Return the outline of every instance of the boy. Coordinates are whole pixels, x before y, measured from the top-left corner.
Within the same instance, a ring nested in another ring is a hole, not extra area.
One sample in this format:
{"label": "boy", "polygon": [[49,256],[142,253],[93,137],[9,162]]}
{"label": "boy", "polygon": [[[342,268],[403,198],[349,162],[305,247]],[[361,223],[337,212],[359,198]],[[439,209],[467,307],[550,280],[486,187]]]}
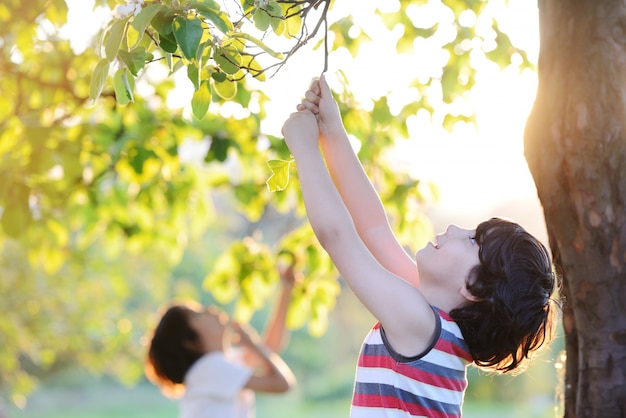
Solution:
{"label": "boy", "polygon": [[556,284],[546,248],[516,223],[494,218],[482,223],[473,231],[452,226],[417,253],[414,260],[406,254],[391,230],[382,204],[351,146],[329,87],[323,77],[313,83],[301,103],[282,127],[285,140],[296,161],[304,201],[310,223],[320,243],[330,256],[341,275],[359,299],[378,321],[366,338],[359,357],[350,417],[404,417],[409,416],[460,417],[466,382],[465,368],[471,362],[494,371],[505,372],[517,370],[533,352],[553,337],[553,311],[550,297]]}
{"label": "boy", "polygon": [[[253,328],[229,321],[226,313],[214,307],[206,309],[196,304],[180,304],[169,307],[162,317],[153,334],[150,344],[146,367],[146,375],[169,396],[181,396],[179,418],[254,418],[254,392],[283,393],[295,384],[295,379],[290,369],[277,354],[283,344],[285,333],[285,319],[289,301],[295,278],[292,265],[281,272],[282,289],[279,302],[262,341]],[[237,348],[230,346],[236,344]]]}

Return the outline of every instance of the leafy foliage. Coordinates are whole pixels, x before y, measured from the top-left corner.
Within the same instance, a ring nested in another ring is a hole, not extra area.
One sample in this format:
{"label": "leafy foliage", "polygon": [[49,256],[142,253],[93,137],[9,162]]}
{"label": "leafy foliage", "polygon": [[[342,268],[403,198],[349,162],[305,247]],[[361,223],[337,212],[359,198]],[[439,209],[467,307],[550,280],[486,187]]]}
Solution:
{"label": "leafy foliage", "polygon": [[[277,70],[324,27],[329,52],[345,48],[354,56],[369,38],[368,29],[346,17],[327,23],[331,2],[245,0],[227,8],[211,0],[131,2],[118,8],[119,14],[106,25],[97,46],[76,54],[59,30],[66,22],[67,6],[64,0],[4,1],[0,6],[0,91],[0,263],[3,318],[0,322],[0,385],[16,404],[22,404],[40,376],[73,362],[95,373],[109,372],[130,383],[140,377],[145,333],[154,323],[156,306],[178,297],[202,297],[201,286],[220,303],[235,303],[235,314],[245,321],[266,301],[276,283],[277,254],[286,252],[306,278],[296,289],[289,314],[290,327],[307,326],[312,335],[322,335],[339,289],[330,260],[320,251],[309,228],[295,221],[305,215],[297,191],[297,169],[291,168],[289,153],[281,139],[260,132],[268,97],[248,82],[250,78],[262,81],[269,69]],[[440,88],[445,106],[458,99],[474,80],[469,54],[481,52],[504,65],[518,52],[494,25],[497,47],[484,53],[479,34],[458,22],[463,13],[483,14],[486,2],[446,0],[453,17],[446,25],[456,35],[441,42],[448,56],[439,73],[414,83],[419,99],[393,112],[386,97],[379,97],[367,111],[354,97],[346,80],[338,94],[346,129],[360,141],[360,155],[390,210],[393,224],[404,238],[426,228],[419,181],[394,171],[385,161],[385,152],[408,133],[405,120],[422,108],[434,113],[442,105],[428,94],[429,89]],[[402,0],[397,11],[376,14],[390,28],[401,26],[398,53],[410,53],[414,39],[437,37],[444,25],[435,21],[423,28],[413,20],[415,4]],[[176,87],[171,77],[148,77],[153,66],[165,67],[167,75],[183,70],[195,88],[190,104],[194,117],[186,117],[183,110],[167,106],[167,99]],[[207,252],[198,268],[207,273],[203,280],[174,278],[172,272],[185,264],[185,256],[198,245]],[[281,227],[261,233],[272,212],[284,217]],[[243,218],[245,226],[231,233],[231,241],[216,239]],[[273,167],[275,175],[267,186],[267,160],[284,161]],[[227,199],[234,214],[215,209]],[[449,123],[469,116],[450,114]],[[237,112],[220,113],[227,103]],[[212,231],[208,246],[206,231]]]}
{"label": "leafy foliage", "polygon": [[[324,3],[323,19],[330,1],[308,1],[242,0],[232,5],[237,11],[230,15],[223,11],[222,6],[214,0],[182,1],[155,1],[147,3],[137,0],[125,5],[117,5],[113,17],[103,32],[101,40],[101,57],[91,80],[90,97],[93,101],[98,98],[107,79],[107,73],[111,65],[119,66],[114,79],[116,95],[119,104],[126,104],[133,101],[133,80],[147,63],[158,61],[164,62],[171,72],[183,65],[195,89],[193,112],[199,120],[206,114],[212,93],[228,100],[233,99],[237,90],[237,82],[247,74],[264,81],[266,71],[276,65],[280,65],[311,36],[302,31],[311,11]],[[270,48],[263,39],[270,34],[297,42],[286,55]],[[267,64],[262,63],[262,56],[269,57],[279,62]],[[250,31],[246,31],[246,22],[250,24]],[[253,32],[261,34],[256,37]]]}

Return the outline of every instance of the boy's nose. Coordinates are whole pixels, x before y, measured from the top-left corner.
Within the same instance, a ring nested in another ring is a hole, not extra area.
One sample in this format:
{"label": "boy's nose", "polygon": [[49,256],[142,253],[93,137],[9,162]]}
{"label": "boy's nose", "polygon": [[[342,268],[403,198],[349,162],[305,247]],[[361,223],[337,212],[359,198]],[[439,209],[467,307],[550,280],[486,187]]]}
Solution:
{"label": "boy's nose", "polygon": [[448,234],[452,234],[456,233],[460,231],[460,229],[458,226],[451,224],[451,226],[450,224],[446,230],[447,235]]}

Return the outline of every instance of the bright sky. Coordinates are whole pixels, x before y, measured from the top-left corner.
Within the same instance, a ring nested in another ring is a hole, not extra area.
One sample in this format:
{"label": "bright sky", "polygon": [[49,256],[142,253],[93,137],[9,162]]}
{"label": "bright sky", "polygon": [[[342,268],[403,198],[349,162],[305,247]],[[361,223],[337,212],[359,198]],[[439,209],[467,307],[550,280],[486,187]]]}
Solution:
{"label": "bright sky", "polygon": [[[545,242],[545,228],[533,181],[523,156],[523,136],[524,126],[535,97],[537,78],[534,72],[509,68],[502,72],[495,64],[481,63],[476,86],[471,94],[471,103],[477,116],[478,129],[461,127],[448,135],[421,114],[409,121],[411,139],[399,141],[397,149],[398,164],[405,166],[416,178],[433,180],[440,187],[441,199],[431,212],[437,228],[444,228],[450,222],[470,227],[490,216],[503,216],[515,219]],[[404,88],[396,88],[416,76],[428,76],[439,57],[427,44],[415,43],[415,54],[401,56],[395,53],[396,33],[376,30],[371,18],[376,7],[383,5],[392,11],[398,0],[359,0],[359,7],[349,0],[337,0],[329,15],[331,22],[351,13],[356,23],[372,29],[370,44],[364,45],[358,57],[353,60],[346,51],[332,54],[329,61],[328,78],[331,86],[338,86],[334,77],[339,68],[347,75],[353,92],[367,106],[368,101],[386,94],[391,104],[399,106],[411,99]],[[261,85],[271,99],[266,108],[268,116],[262,127],[265,133],[279,135],[283,121],[295,108],[312,79],[320,74],[323,64],[323,50],[313,51],[302,48],[277,75]],[[489,6],[498,17],[499,28],[509,34],[515,45],[527,51],[534,63],[538,54],[538,27],[537,4],[526,0],[509,0],[505,7],[505,0],[490,0]],[[84,49],[94,28],[102,28],[109,17],[109,12],[101,8],[93,10],[94,0],[66,0],[70,8],[66,31],[77,51]],[[184,72],[174,75],[181,85],[179,94],[168,100],[170,106],[189,106],[192,90]],[[437,0],[431,0],[425,7],[411,7],[408,14],[415,22],[423,22],[443,9]],[[475,18],[469,14],[467,18],[472,24]]]}

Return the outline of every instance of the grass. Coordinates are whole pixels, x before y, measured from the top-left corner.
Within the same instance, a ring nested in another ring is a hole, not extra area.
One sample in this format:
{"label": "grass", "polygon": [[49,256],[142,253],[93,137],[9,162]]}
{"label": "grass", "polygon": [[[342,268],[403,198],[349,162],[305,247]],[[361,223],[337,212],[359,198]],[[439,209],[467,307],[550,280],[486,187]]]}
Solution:
{"label": "grass", "polygon": [[[143,383],[129,389],[113,382],[89,381],[81,385],[74,384],[70,387],[44,387],[32,395],[26,407],[22,411],[13,407],[8,408],[8,418],[176,418],[178,411],[176,402],[163,397],[155,387],[148,383]],[[348,418],[350,398],[342,398],[311,401],[306,401],[303,394],[297,389],[286,395],[257,395],[257,418]],[[549,402],[539,400],[533,403],[528,401],[518,404],[503,404],[468,402],[464,407],[464,418],[551,418],[556,417]]]}

